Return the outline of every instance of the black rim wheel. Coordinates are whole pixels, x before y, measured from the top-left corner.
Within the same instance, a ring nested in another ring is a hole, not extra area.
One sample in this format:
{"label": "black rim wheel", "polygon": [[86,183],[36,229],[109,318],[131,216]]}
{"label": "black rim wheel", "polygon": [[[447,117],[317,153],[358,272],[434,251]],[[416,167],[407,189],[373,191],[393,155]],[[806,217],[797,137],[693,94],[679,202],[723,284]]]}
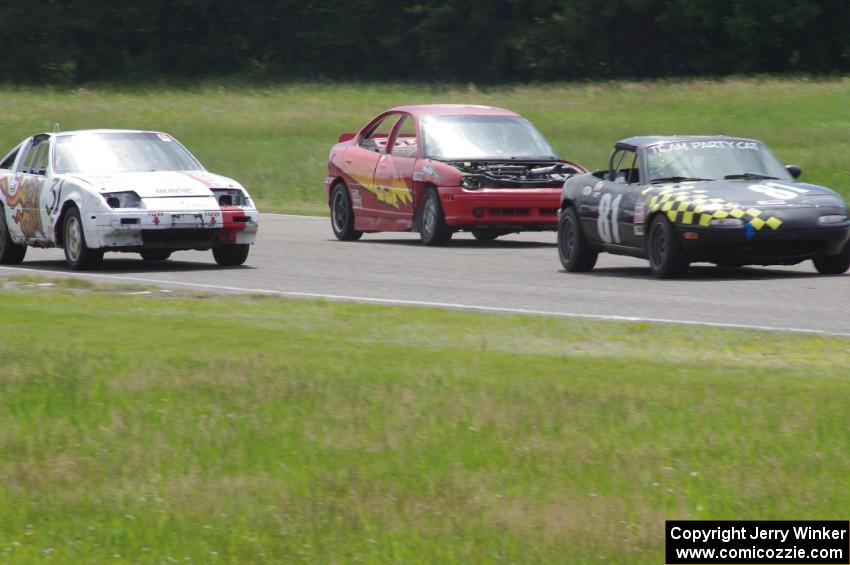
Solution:
{"label": "black rim wheel", "polygon": [[655,267],[659,269],[662,264],[667,250],[667,235],[662,225],[658,223],[652,233],[651,245],[652,255],[652,262]]}
{"label": "black rim wheel", "polygon": [[675,228],[664,216],[658,216],[653,219],[650,229],[649,238],[647,245],[647,252],[651,270],[655,276],[666,279],[684,276],[688,271],[689,261],[685,251],[678,240]]}
{"label": "black rim wheel", "polygon": [[334,194],[332,206],[332,220],[333,226],[336,232],[340,233],[344,231],[348,217],[348,211],[346,195],[345,195],[344,190],[337,189]]}
{"label": "black rim wheel", "polygon": [[423,232],[426,238],[430,238],[433,236],[437,221],[437,213],[434,201],[434,199],[429,197],[425,205],[423,212]]}
{"label": "black rim wheel", "polygon": [[567,263],[574,257],[576,242],[576,230],[571,218],[564,219],[562,234],[559,240],[559,246],[562,257],[562,262]]}

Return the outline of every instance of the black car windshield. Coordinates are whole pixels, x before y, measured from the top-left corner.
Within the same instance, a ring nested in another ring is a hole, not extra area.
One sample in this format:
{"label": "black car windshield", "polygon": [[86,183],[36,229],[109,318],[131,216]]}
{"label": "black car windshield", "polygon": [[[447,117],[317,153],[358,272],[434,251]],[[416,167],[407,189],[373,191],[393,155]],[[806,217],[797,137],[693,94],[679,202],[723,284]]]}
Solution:
{"label": "black car windshield", "polygon": [[673,141],[650,146],[646,150],[646,157],[649,182],[677,178],[720,179],[774,179],[791,180],[790,175],[771,152],[762,143],[746,140],[689,140],[685,141]]}
{"label": "black car windshield", "polygon": [[184,148],[167,134],[144,132],[127,132],[105,133],[88,132],[57,137],[54,156],[54,167],[57,173],[111,174],[116,173],[150,171],[191,171],[204,170],[199,162]]}
{"label": "black car windshield", "polygon": [[429,116],[422,119],[421,125],[425,156],[444,160],[501,159],[537,159],[556,160],[557,155],[539,131],[526,120],[517,116],[485,115],[448,115],[444,116]]}

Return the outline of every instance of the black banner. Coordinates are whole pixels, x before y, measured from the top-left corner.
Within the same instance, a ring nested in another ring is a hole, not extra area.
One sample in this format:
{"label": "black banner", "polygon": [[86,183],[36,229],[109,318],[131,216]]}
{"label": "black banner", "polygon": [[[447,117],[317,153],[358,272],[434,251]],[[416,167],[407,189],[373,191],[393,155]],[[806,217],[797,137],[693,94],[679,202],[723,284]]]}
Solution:
{"label": "black banner", "polygon": [[850,521],[706,521],[684,520],[666,522],[666,561],[667,565],[736,564],[746,565],[793,564],[823,565],[840,564],[850,564]]}

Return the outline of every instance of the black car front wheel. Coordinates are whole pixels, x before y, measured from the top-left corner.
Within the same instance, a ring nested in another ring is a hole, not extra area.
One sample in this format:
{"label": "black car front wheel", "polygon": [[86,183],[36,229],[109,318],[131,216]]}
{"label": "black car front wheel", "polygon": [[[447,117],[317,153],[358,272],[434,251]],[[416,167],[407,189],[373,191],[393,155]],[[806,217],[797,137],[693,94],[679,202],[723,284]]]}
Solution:
{"label": "black car front wheel", "polygon": [[833,255],[825,255],[815,258],[813,262],[818,272],[822,274],[837,275],[847,272],[850,267],[850,240],[847,241],[839,254]]}
{"label": "black car front wheel", "polygon": [[651,222],[647,244],[647,254],[649,259],[651,271],[656,277],[665,279],[683,277],[688,270],[689,262],[678,238],[675,228],[664,215],[657,215]]}
{"label": "black car front wheel", "polygon": [[581,230],[578,215],[573,207],[568,207],[562,211],[559,220],[557,233],[559,257],[564,269],[569,272],[586,272],[592,270],[598,258],[598,253],[592,248]]}

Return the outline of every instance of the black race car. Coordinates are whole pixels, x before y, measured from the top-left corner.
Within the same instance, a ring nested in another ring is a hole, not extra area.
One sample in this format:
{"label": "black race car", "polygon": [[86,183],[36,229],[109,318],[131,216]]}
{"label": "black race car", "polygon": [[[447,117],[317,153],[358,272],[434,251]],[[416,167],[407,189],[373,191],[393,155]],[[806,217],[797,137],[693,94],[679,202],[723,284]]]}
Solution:
{"label": "black race car", "polygon": [[648,258],[652,272],[661,279],[683,276],[692,262],[708,262],[723,266],[795,264],[811,258],[820,274],[842,274],[850,268],[850,227],[847,204],[837,193],[820,186],[797,182],[802,170],[793,164],[783,167],[764,144],[756,140],[721,136],[644,136],[625,139],[616,143],[607,170],[573,176],[565,182],[559,211],[558,238],[559,257],[565,269],[570,272],[591,271],[600,251]]}

